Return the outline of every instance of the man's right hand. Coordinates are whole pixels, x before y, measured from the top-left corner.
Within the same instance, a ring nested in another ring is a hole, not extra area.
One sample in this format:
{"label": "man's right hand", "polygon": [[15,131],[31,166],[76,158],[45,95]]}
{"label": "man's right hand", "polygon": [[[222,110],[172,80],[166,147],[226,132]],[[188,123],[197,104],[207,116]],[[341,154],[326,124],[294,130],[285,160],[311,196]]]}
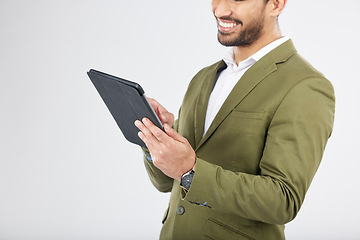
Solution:
{"label": "man's right hand", "polygon": [[152,107],[159,118],[162,124],[164,125],[166,124],[170,126],[170,127],[173,125],[174,121],[174,115],[166,110],[165,108],[154,99],[150,98],[147,98]]}

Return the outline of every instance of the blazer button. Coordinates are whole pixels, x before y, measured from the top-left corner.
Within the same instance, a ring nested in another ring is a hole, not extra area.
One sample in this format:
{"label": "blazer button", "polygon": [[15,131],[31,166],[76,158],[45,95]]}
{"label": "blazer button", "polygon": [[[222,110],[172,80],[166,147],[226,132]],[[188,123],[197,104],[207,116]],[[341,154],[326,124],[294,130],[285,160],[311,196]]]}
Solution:
{"label": "blazer button", "polygon": [[185,208],[183,206],[179,206],[176,210],[177,214],[179,215],[183,215],[185,212]]}

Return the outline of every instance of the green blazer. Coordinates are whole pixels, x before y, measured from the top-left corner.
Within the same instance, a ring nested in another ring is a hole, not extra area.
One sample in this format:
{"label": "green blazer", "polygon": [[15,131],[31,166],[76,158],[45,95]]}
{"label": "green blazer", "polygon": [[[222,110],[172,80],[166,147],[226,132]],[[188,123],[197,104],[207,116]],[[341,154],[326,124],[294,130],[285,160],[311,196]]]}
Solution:
{"label": "green blazer", "polygon": [[179,186],[179,182],[167,177],[145,158],[144,162],[151,181],[160,192],[171,192],[170,203],[164,217],[160,239],[198,240],[205,239],[284,239],[284,224],[294,219],[302,204],[306,193],[322,158],[326,143],[331,134],[334,120],[335,99],[332,84],[296,52],[291,39],[272,51],[252,66],[238,82],[228,97],[204,136],[203,131],[208,100],[217,74],[225,65],[223,60],[201,70],[192,80],[186,93],[174,128],[189,141],[196,153],[197,158],[195,175],[190,190],[186,191]]}

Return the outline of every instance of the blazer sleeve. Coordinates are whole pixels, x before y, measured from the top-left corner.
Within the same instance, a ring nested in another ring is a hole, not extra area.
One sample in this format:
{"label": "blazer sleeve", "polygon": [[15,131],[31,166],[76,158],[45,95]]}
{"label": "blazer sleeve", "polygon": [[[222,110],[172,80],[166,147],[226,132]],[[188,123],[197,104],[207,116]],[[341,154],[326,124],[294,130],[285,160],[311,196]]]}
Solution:
{"label": "blazer sleeve", "polygon": [[148,150],[143,148],[142,148],[144,155],[144,162],[145,168],[147,172],[151,182],[158,191],[163,192],[170,192],[172,188],[173,182],[174,180],[166,175],[160,170],[156,167],[154,165],[151,160],[151,156]]}
{"label": "blazer sleeve", "polygon": [[226,170],[216,165],[209,163],[204,159],[197,158],[195,174],[190,190],[181,192],[183,199],[193,203],[207,203],[207,206],[221,212],[237,215],[244,218],[274,224],[284,224],[292,220],[300,209],[307,191],[321,160],[327,141],[331,134],[333,125],[335,108],[335,100],[333,88],[330,82],[322,77],[313,77],[301,81],[291,88],[278,107],[270,123],[267,133],[266,142],[260,164],[261,175],[254,175]]}
{"label": "blazer sleeve", "polygon": [[[158,191],[163,192],[171,192],[174,180],[166,175],[153,164],[151,158],[150,152],[146,149],[142,147],[142,150],[144,154],[144,162],[145,168],[147,172],[151,182]],[[173,125],[173,127],[177,132],[178,128],[178,120],[176,120]]]}

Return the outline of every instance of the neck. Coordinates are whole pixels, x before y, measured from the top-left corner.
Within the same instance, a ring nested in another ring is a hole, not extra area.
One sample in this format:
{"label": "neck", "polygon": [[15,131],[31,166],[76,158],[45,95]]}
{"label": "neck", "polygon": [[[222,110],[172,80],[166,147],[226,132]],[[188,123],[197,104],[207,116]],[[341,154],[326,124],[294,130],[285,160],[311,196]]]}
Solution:
{"label": "neck", "polygon": [[248,58],[270,43],[282,37],[280,30],[278,28],[271,34],[263,34],[260,38],[250,45],[246,46],[235,46],[234,49],[234,58],[237,64],[242,61]]}

